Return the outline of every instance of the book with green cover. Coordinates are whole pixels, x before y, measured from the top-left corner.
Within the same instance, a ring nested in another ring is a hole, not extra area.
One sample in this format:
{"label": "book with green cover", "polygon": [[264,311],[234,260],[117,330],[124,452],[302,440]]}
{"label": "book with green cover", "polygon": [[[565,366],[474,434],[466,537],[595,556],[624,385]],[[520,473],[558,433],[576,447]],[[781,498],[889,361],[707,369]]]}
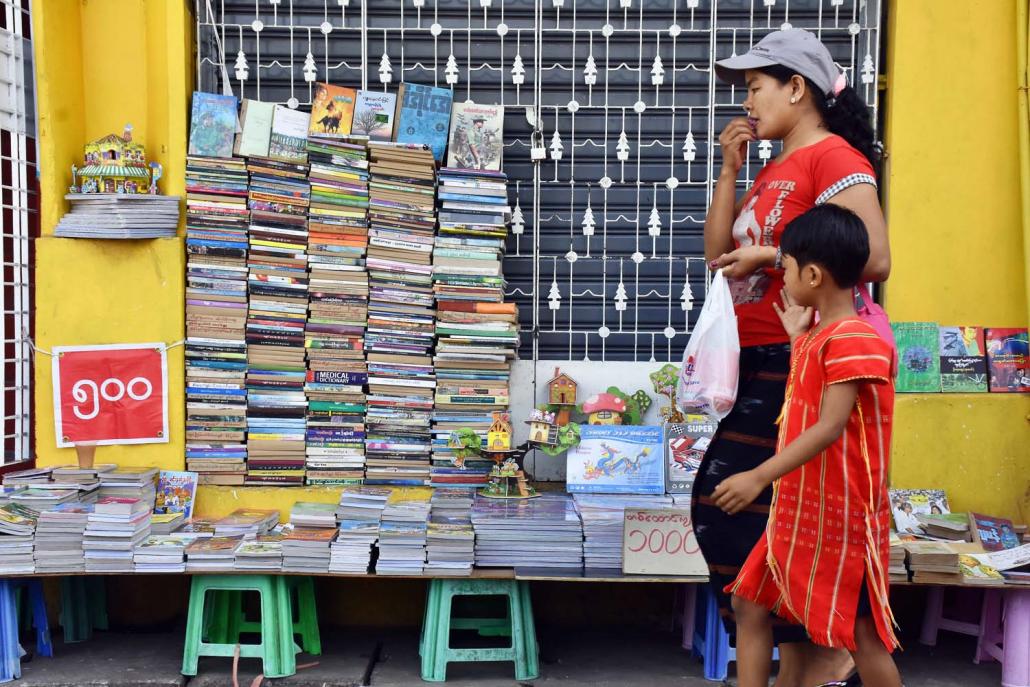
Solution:
{"label": "book with green cover", "polygon": [[929,322],[896,322],[891,325],[896,341],[899,357],[899,370],[896,382],[896,391],[900,393],[925,392],[937,393],[941,391],[939,348],[939,335],[937,323]]}
{"label": "book with green cover", "polygon": [[245,99],[241,107],[240,119],[242,131],[237,134],[233,153],[237,156],[255,157],[268,157],[275,104],[247,99]]}

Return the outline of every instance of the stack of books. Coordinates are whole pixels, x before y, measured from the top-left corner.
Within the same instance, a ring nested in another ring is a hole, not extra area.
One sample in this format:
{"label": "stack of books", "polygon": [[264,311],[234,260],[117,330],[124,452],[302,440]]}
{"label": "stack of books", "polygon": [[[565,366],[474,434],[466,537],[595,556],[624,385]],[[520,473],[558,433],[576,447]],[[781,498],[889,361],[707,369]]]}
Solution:
{"label": "stack of books", "polygon": [[364,476],[364,430],[366,367],[364,356],[364,336],[367,319],[368,281],[365,259],[367,245],[368,171],[367,149],[363,143],[352,143],[322,136],[308,139],[311,193],[309,220],[310,311],[305,332],[308,366],[306,390],[308,401],[307,444],[307,484],[331,485],[360,483]]}
{"label": "stack of books", "polygon": [[906,541],[904,545],[907,566],[912,575],[912,582],[932,584],[961,584],[964,579],[959,565],[959,553],[946,543],[937,541]]}
{"label": "stack of books", "polygon": [[185,549],[195,538],[179,535],[152,535],[136,546],[133,555],[134,572],[145,573],[180,573],[186,570],[185,557]]}
{"label": "stack of books", "polygon": [[283,553],[282,536],[277,534],[261,535],[255,539],[245,541],[236,549],[235,556],[234,568],[240,570],[250,570],[273,571],[281,570],[283,563]]}
{"label": "stack of books", "polygon": [[415,575],[422,574],[426,558],[428,520],[431,508],[430,495],[414,494],[413,495],[396,497],[386,504],[380,526],[378,547],[379,553],[375,568],[376,574],[389,575]]}
{"label": "stack of books", "polygon": [[336,514],[337,504],[331,503],[305,502],[296,502],[292,508],[290,514],[290,523],[297,527],[308,527],[335,528],[337,524]]}
{"label": "stack of books", "polygon": [[241,485],[245,471],[246,447],[244,441],[246,422],[246,351],[245,330],[247,310],[247,231],[249,216],[246,200],[248,183],[245,162],[238,158],[208,158],[189,156],[187,160],[186,179],[187,196],[186,370],[186,451],[187,469],[199,473],[201,484]]}
{"label": "stack of books", "polygon": [[472,520],[475,532],[475,566],[486,567],[579,569],[583,566],[583,538],[581,521],[571,498],[563,494],[544,494],[535,499],[515,501],[489,499],[477,495],[472,511]]}
{"label": "stack of books", "polygon": [[431,448],[431,421],[435,380],[430,353],[434,343],[435,325],[432,285],[432,253],[436,220],[435,205],[435,163],[432,151],[424,145],[371,142],[368,268],[370,284],[367,333],[365,338],[368,366],[368,388],[366,430],[366,481],[373,484],[428,485]]}
{"label": "stack of books", "polygon": [[12,497],[26,489],[26,487],[22,485],[15,486],[0,486],[0,505],[5,505],[11,502],[11,497]]}
{"label": "stack of books", "polygon": [[243,541],[242,536],[215,536],[198,538],[186,547],[186,571],[232,570],[234,566],[235,553]]}
{"label": "stack of books", "polygon": [[972,541],[972,534],[967,513],[949,513],[947,514],[917,514],[916,518],[926,535],[934,539],[953,541]]}
{"label": "stack of books", "polygon": [[45,484],[50,482],[51,474],[54,468],[33,468],[10,472],[5,474],[2,482],[3,486],[8,486],[12,487]]}
{"label": "stack of books", "polygon": [[[15,504],[21,505],[37,511],[46,510],[67,503],[76,501],[80,495],[76,489],[56,488],[51,484],[40,484],[23,490],[11,496],[10,501]],[[95,500],[95,495],[89,500]]]}
{"label": "stack of books", "polygon": [[35,547],[35,563],[37,572],[82,572],[85,568],[85,562],[83,545],[84,533],[88,524],[88,516],[94,511],[94,505],[70,502],[40,513],[36,528]]}
{"label": "stack of books", "polygon": [[53,485],[57,487],[80,490],[80,499],[94,495],[100,484],[100,473],[112,471],[118,467],[114,464],[105,464],[88,468],[81,468],[77,465],[59,466],[54,468],[51,474]]}
{"label": "stack of books", "polygon": [[903,541],[893,531],[890,536],[889,547],[889,566],[888,573],[890,582],[908,582],[908,570],[906,566],[906,552]]}
{"label": "stack of books", "polygon": [[382,514],[392,490],[386,487],[357,486],[344,488],[336,511],[339,533],[331,548],[330,572],[365,573],[372,561],[372,550],[377,541]]}
{"label": "stack of books", "polygon": [[179,197],[140,193],[74,193],[65,195],[71,206],[70,212],[65,214],[54,229],[54,236],[65,238],[117,239],[143,239],[176,237],[179,218]]}
{"label": "stack of books", "polygon": [[215,521],[213,525],[215,537],[245,537],[249,539],[268,534],[279,522],[279,514],[278,510],[253,509],[244,508],[238,509],[227,516]]}
{"label": "stack of books", "polygon": [[150,522],[152,505],[138,498],[112,497],[103,497],[95,504],[93,512],[87,515],[87,525],[83,535],[83,546],[86,572],[133,572],[133,554],[135,547],[150,535]]}
{"label": "stack of books", "polygon": [[146,504],[149,510],[153,510],[156,499],[156,485],[159,472],[158,468],[120,466],[116,469],[100,473],[100,488],[98,493],[100,500],[109,497],[131,499],[138,499]]}
{"label": "stack of books", "polygon": [[474,564],[474,532],[471,521],[470,510],[474,497],[472,490],[466,489],[435,489],[431,501],[431,511],[427,531],[427,563],[424,571],[439,575],[470,575]]}
{"label": "stack of books", "polygon": [[329,571],[331,555],[330,547],[338,532],[335,525],[331,527],[295,527],[282,538],[282,552],[283,556],[282,569],[289,572],[312,573],[324,573]]}
{"label": "stack of books", "polygon": [[304,348],[308,301],[307,247],[308,242],[307,219],[310,191],[307,176],[307,165],[260,158],[249,158],[247,166],[250,175],[249,204],[251,215],[248,264],[249,306],[246,325],[248,350],[247,393],[248,462],[246,484],[264,485],[301,485],[304,481],[306,399],[304,389],[306,372]]}
{"label": "stack of books", "polygon": [[584,566],[589,569],[607,569],[622,570],[623,536],[625,509],[654,509],[669,508],[673,506],[671,496],[633,496],[577,494],[572,497],[582,521],[584,537]]}
{"label": "stack of books", "polygon": [[0,505],[0,574],[30,574],[34,572],[33,543],[38,515],[37,511],[15,504]]}
{"label": "stack of books", "polygon": [[153,514],[151,522],[152,533],[156,535],[167,535],[174,532],[183,526],[185,514],[182,512],[172,512],[170,513],[157,513]]}

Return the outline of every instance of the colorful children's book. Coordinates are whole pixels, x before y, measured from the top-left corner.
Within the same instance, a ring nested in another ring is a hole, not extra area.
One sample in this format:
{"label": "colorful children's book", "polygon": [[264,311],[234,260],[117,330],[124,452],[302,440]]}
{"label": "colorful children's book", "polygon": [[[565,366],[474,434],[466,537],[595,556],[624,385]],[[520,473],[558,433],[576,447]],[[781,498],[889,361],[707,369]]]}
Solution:
{"label": "colorful children's book", "polygon": [[481,105],[467,101],[454,103],[451,115],[447,167],[499,171],[502,163],[504,107],[500,105]]}
{"label": "colorful children's book", "polygon": [[658,426],[584,425],[580,428],[580,444],[567,452],[567,492],[572,493],[663,494],[665,489],[663,428]]}
{"label": "colorful children's book", "polygon": [[398,94],[396,124],[394,141],[402,143],[413,143],[429,145],[436,160],[441,161],[447,145],[447,141],[452,102],[452,90],[443,88],[439,88],[417,84],[401,83]]}
{"label": "colorful children's book", "polygon": [[939,341],[941,385],[942,392],[984,392],[988,391],[987,374],[987,367],[984,332],[983,328],[970,326],[947,327],[941,326],[939,330]]}
{"label": "colorful children's book", "polygon": [[1005,328],[991,328],[986,331],[986,344],[990,378],[990,391],[998,393],[1030,393],[1030,342],[1027,329]]}
{"label": "colorful children's book", "polygon": [[233,536],[229,537],[211,537],[199,538],[194,541],[184,550],[188,557],[201,557],[216,556],[220,557],[232,554],[239,546],[244,539],[239,536]]}
{"label": "colorful children's book", "polygon": [[352,122],[355,111],[355,105],[357,94],[355,89],[323,83],[318,83],[314,95],[308,129],[308,135],[313,137],[330,138],[343,138],[351,133]]}
{"label": "colorful children's book", "polygon": [[276,105],[274,111],[269,150],[269,158],[295,164],[305,164],[307,160],[307,144],[308,114],[303,112]]}
{"label": "colorful children's book", "polygon": [[946,514],[951,513],[944,490],[920,489],[890,489],[889,495],[896,528],[898,533],[923,534],[923,529],[916,515]]}
{"label": "colorful children's book", "polygon": [[985,551],[993,552],[1020,546],[1020,539],[1011,520],[969,512],[969,519],[973,540],[981,545]]}
{"label": "colorful children's book", "polygon": [[964,582],[982,585],[996,584],[1000,585],[1005,583],[1005,577],[994,568],[972,555],[960,553],[959,558],[959,568],[962,573]]}
{"label": "colorful children's book", "polygon": [[242,103],[240,117],[241,131],[236,137],[234,149],[234,155],[248,157],[268,157],[275,107],[275,103],[270,103],[246,99]]}
{"label": "colorful children's book", "polygon": [[194,91],[193,95],[188,155],[195,156],[226,158],[232,157],[237,121],[237,109],[238,101],[235,97]]}
{"label": "colorful children's book", "polygon": [[198,473],[185,471],[160,471],[159,476],[155,507],[154,512],[163,514],[181,512],[186,520],[190,520],[192,516],[198,479]]}
{"label": "colorful children's book", "polygon": [[686,415],[684,423],[672,423],[664,425],[666,470],[666,492],[672,494],[690,494],[702,459],[717,428],[717,422],[708,416],[701,414]]}
{"label": "colorful children's book", "polygon": [[351,129],[353,135],[367,136],[372,140],[390,141],[393,137],[397,95],[393,93],[358,90]]}
{"label": "colorful children's book", "polygon": [[931,322],[898,322],[891,325],[894,333],[899,355],[899,371],[896,383],[896,392],[941,392],[938,325]]}

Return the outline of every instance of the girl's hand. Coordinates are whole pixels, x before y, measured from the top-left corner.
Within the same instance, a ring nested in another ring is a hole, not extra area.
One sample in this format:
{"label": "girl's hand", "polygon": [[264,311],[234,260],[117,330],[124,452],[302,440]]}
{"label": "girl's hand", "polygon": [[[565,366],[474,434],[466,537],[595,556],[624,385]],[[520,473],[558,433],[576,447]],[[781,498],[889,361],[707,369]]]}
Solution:
{"label": "girl's hand", "polygon": [[747,156],[747,144],[751,141],[758,140],[751,128],[746,117],[737,117],[728,123],[719,136],[719,141],[722,151],[722,167],[724,173],[731,173],[735,177],[739,172]]}
{"label": "girl's hand", "polygon": [[761,493],[768,486],[757,474],[753,469],[731,476],[721,482],[712,494],[718,507],[730,515],[734,515],[750,505]]}
{"label": "girl's hand", "polygon": [[792,299],[784,288],[781,292],[782,307],[774,301],[773,306],[779,317],[791,341],[808,332],[812,324],[814,312],[813,308],[800,306]]}
{"label": "girl's hand", "polygon": [[775,260],[775,252],[771,247],[753,246],[747,246],[722,255],[711,263],[710,268],[715,269],[722,269],[724,276],[730,279],[741,279],[750,275],[759,269],[772,265]]}

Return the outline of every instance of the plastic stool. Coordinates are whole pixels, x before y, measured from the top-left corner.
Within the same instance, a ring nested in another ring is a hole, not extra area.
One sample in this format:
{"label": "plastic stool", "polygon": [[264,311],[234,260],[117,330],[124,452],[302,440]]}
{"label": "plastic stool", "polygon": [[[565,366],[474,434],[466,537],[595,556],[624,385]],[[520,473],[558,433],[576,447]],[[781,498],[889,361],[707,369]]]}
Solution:
{"label": "plastic stool", "polygon": [[108,626],[106,607],[106,587],[102,578],[92,577],[69,576],[61,578],[61,606],[60,623],[63,629],[64,641],[69,644],[90,639],[94,629],[107,630]]}
{"label": "plastic stool", "polygon": [[1010,589],[1005,591],[1004,610],[1004,628],[1002,670],[1002,687],[1030,687],[1030,589]]}
{"label": "plastic stool", "polygon": [[[28,597],[28,603],[25,608],[29,615],[32,625],[36,631],[36,653],[43,657],[53,657],[53,650],[43,589],[42,580],[19,578],[10,581],[17,593],[25,590]],[[20,593],[17,598],[21,600]]]}
{"label": "plastic stool", "polygon": [[[704,667],[704,678],[709,681],[723,682],[727,678],[729,664],[736,661],[736,649],[730,646],[728,633],[720,617],[718,605],[715,594],[710,585],[705,585],[705,591],[697,603],[699,616],[697,624],[700,630],[695,630],[693,646],[694,653],[702,659]],[[778,660],[778,650],[774,648],[773,661]]]}
{"label": "plastic stool", "polygon": [[[243,603],[243,593],[239,591],[213,591],[214,600],[205,607],[205,636],[217,643],[238,643],[241,633],[256,633],[261,631],[261,622],[247,619]],[[321,647],[313,578],[302,576],[286,576],[282,578],[289,596],[293,634],[300,635],[302,649],[310,655],[321,655]]]}
{"label": "plastic stool", "polygon": [[[1001,636],[1001,610],[1004,593],[1000,590],[983,590],[980,611],[980,620],[976,623],[944,617],[944,587],[935,586],[929,589],[919,642],[928,646],[935,646],[939,630],[949,631],[977,637],[977,648],[973,662],[978,664],[983,660],[1000,660],[1000,651],[991,651],[990,647],[1000,642]],[[957,593],[971,595],[980,590],[966,589],[959,589]]]}
{"label": "plastic stool", "polygon": [[[188,613],[182,672],[185,675],[196,675],[200,656],[232,657],[237,643],[204,641],[203,633],[208,590],[222,592],[213,596],[211,603],[221,603],[217,597],[225,597],[225,592],[255,591],[260,595],[261,617],[259,624],[261,643],[240,645],[240,657],[262,658],[264,675],[270,678],[291,676],[296,672],[295,647],[293,643],[289,599],[285,584],[280,576],[264,575],[195,575],[192,581]],[[238,613],[229,615],[238,618]]]}
{"label": "plastic stool", "polygon": [[[509,580],[466,579],[462,580],[433,579],[429,586],[420,647],[422,662],[421,675],[423,680],[437,682],[446,681],[446,670],[448,662],[491,661],[514,661],[516,680],[533,680],[539,676],[538,649],[528,583]],[[496,618],[452,618],[452,600],[458,596],[505,596],[508,601],[506,618],[502,621]],[[473,629],[485,635],[511,636],[510,646],[497,648],[477,648],[459,649],[450,647],[450,634],[452,629]]]}
{"label": "plastic stool", "polygon": [[11,580],[5,579],[0,579],[0,683],[8,682],[21,677],[21,653],[18,638],[18,629],[15,586]]}

